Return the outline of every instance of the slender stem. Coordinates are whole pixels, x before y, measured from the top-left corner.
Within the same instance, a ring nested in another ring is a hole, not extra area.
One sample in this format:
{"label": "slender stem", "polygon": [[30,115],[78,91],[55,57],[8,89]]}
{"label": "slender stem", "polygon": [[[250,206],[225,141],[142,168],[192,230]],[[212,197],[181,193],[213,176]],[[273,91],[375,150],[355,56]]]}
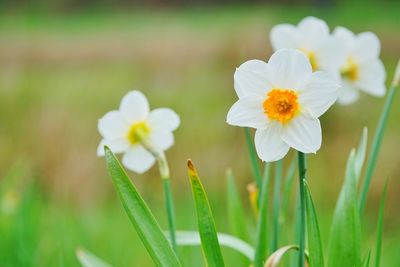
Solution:
{"label": "slender stem", "polygon": [[256,151],[254,145],[249,128],[245,128],[245,134],[246,142],[248,147],[250,158],[253,175],[255,179],[258,189],[261,190],[262,180],[261,176],[261,172],[260,168]]}
{"label": "slender stem", "polygon": [[300,213],[301,211],[300,218],[301,218],[300,223],[300,232],[299,253],[299,267],[304,267],[305,261],[305,206],[304,185],[303,180],[307,179],[306,178],[305,176],[306,172],[305,161],[305,154],[299,151],[298,154],[299,176],[299,183],[300,205]]}
{"label": "slender stem", "polygon": [[281,191],[282,169],[282,160],[276,161],[275,170],[274,193],[273,198],[274,198],[273,209],[273,234],[272,238],[271,251],[273,252],[277,250],[278,248],[279,226],[280,216],[280,205]]}
{"label": "slender stem", "polygon": [[362,186],[360,198],[359,203],[359,211],[361,215],[364,210],[367,196],[373,173],[375,169],[376,164],[379,151],[383,137],[384,130],[386,125],[390,109],[392,105],[396,88],[399,84],[393,83],[393,86],[389,90],[384,106],[383,110],[380,117],[375,133],[370,154],[368,161],[366,172]]}
{"label": "slender stem", "polygon": [[165,205],[166,209],[171,243],[176,254],[177,252],[176,233],[175,212],[173,198],[170,181],[170,173],[168,163],[164,153],[155,149],[152,145],[148,140],[143,132],[139,131],[136,134],[138,139],[146,150],[150,152],[156,159],[158,163],[160,175],[163,181],[163,185]]}

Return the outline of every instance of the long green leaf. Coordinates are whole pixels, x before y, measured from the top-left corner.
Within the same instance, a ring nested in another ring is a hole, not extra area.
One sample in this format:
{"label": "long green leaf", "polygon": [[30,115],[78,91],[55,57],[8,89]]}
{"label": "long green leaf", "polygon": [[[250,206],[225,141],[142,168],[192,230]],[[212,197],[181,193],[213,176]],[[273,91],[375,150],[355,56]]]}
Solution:
{"label": "long green leaf", "polygon": [[110,265],[103,260],[99,258],[90,252],[80,248],[76,252],[77,257],[80,263],[83,267],[111,267],[111,265]]}
{"label": "long green leaf", "polygon": [[[221,246],[228,247],[240,253],[245,256],[248,260],[253,261],[254,257],[254,248],[250,245],[244,241],[234,236],[222,233],[217,233],[219,242]],[[177,241],[178,246],[192,246],[201,245],[201,241],[199,233],[196,231],[176,231]]]}
{"label": "long green leaf", "polygon": [[370,261],[371,252],[370,250],[365,258],[364,258],[362,266],[365,267],[369,267]]}
{"label": "long green leaf", "polygon": [[356,152],[355,165],[356,184],[358,184],[358,180],[359,180],[364,163],[366,155],[367,148],[368,130],[366,127],[364,127],[362,135],[360,139],[359,145]]}
{"label": "long green leaf", "polygon": [[287,216],[290,198],[294,180],[297,164],[297,158],[293,158],[291,162],[288,170],[285,176],[285,181],[283,193],[282,202],[282,220],[285,221]]}
{"label": "long green leaf", "polygon": [[194,199],[196,208],[196,212],[198,221],[198,226],[201,240],[202,244],[202,248],[206,258],[209,267],[223,267],[224,263],[221,251],[214,220],[207,196],[203,186],[201,182],[194,166],[190,159],[188,162],[188,173],[190,180]]}
{"label": "long green leaf", "polygon": [[331,267],[346,266],[357,267],[361,265],[360,254],[361,241],[360,224],[360,220],[357,205],[356,185],[355,162],[355,150],[353,149],[350,154],[347,164],[346,170],[345,179],[335,210],[331,230],[329,251],[328,266]]}
{"label": "long green leaf", "polygon": [[245,128],[245,132],[246,144],[247,144],[250,158],[253,175],[257,185],[258,189],[262,188],[261,187],[261,180],[262,180],[260,167],[258,158],[251,135],[250,130],[249,128]]}
{"label": "long green leaf", "polygon": [[273,227],[272,236],[271,247],[271,251],[274,251],[278,249],[279,241],[280,223],[280,219],[281,197],[281,188],[282,176],[283,160],[280,160],[275,163],[274,188],[273,197],[273,208],[272,217]]}
{"label": "long green leaf", "polygon": [[[373,173],[375,169],[376,164],[380,147],[382,142],[384,132],[387,122],[390,110],[393,103],[394,96],[399,86],[398,81],[397,82],[398,77],[395,77],[392,85],[389,90],[384,106],[383,110],[380,117],[375,133],[372,144],[371,153],[370,151],[367,167],[362,186],[359,202],[359,211],[361,215],[364,210],[367,196]],[[400,73],[400,60],[396,70],[396,73]]]}
{"label": "long green leaf", "polygon": [[154,262],[157,266],[168,267],[176,267],[181,265],[169,242],[164,235],[159,225],[148,207],[124,170],[118,160],[109,148],[105,146],[105,156],[107,167],[115,188],[128,216],[147,250]]}
{"label": "long green leaf", "polygon": [[263,179],[262,186],[260,194],[260,207],[258,217],[256,236],[256,248],[254,260],[254,267],[262,267],[266,258],[268,247],[268,221],[267,217],[268,209],[268,199],[269,169],[269,164],[265,164],[265,175]]}
{"label": "long green leaf", "polygon": [[383,222],[384,209],[386,200],[388,179],[386,180],[382,194],[381,194],[379,211],[378,216],[377,231],[376,248],[375,267],[379,267],[380,263],[381,253],[382,240]]}
{"label": "long green leaf", "polygon": [[234,235],[243,239],[244,241],[249,239],[245,218],[246,218],[245,214],[241,200],[240,195],[237,189],[232,171],[232,170],[228,169],[226,173],[227,179],[227,203],[229,222],[231,230]]}
{"label": "long green leaf", "polygon": [[306,181],[304,179],[305,191],[306,215],[306,221],[307,227],[308,237],[309,257],[310,267],[323,267],[324,265],[323,252],[322,243],[321,239],[319,226],[315,208],[309,188]]}

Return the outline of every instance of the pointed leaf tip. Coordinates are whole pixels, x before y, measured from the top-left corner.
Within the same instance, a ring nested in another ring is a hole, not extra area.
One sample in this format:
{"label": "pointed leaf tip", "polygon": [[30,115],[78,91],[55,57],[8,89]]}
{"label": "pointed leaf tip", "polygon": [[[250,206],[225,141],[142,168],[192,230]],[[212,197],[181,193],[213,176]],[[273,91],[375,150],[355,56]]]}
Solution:
{"label": "pointed leaf tip", "polygon": [[190,159],[188,159],[187,163],[189,175],[190,177],[197,176],[197,173],[194,165],[192,160]]}

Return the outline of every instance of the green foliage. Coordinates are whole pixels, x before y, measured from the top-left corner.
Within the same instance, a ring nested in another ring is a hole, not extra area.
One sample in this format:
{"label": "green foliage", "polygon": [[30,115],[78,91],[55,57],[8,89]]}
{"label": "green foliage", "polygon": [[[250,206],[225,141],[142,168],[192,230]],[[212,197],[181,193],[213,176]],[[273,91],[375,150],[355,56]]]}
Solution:
{"label": "green foliage", "polygon": [[381,251],[382,241],[383,221],[385,204],[386,200],[387,190],[388,180],[386,180],[383,191],[381,195],[379,209],[377,225],[377,229],[376,246],[375,266],[375,267],[379,267],[380,265]]}
{"label": "green foliage", "polygon": [[329,247],[328,267],[347,266],[353,266],[357,267],[361,265],[360,255],[361,243],[360,222],[359,213],[357,207],[356,181],[355,162],[355,150],[352,150],[347,162],[345,178],[343,186],[335,209],[331,231]]}
{"label": "green foliage", "polygon": [[83,249],[78,249],[76,253],[77,255],[77,257],[80,263],[83,267],[111,267],[111,265],[110,265],[90,252]]}
{"label": "green foliage", "polygon": [[260,206],[258,216],[256,235],[256,248],[254,260],[254,267],[262,267],[266,259],[268,248],[268,217],[267,219],[269,201],[268,200],[269,171],[269,164],[265,164],[265,174],[263,179],[262,184],[260,195]]}
{"label": "green foliage", "polygon": [[214,220],[207,196],[205,192],[202,184],[192,162],[189,159],[188,164],[188,172],[191,184],[193,196],[195,201],[196,211],[198,222],[198,227],[202,244],[202,248],[206,258],[209,267],[224,267],[224,262],[219,243]]}
{"label": "green foliage", "polygon": [[159,225],[148,207],[140,195],[128,176],[115,156],[109,148],[105,146],[105,156],[107,167],[115,188],[128,216],[130,219],[143,243],[154,262],[157,266],[168,267],[182,266],[168,241],[164,235]]}
{"label": "green foliage", "polygon": [[260,190],[262,182],[261,172],[260,167],[258,156],[256,152],[252,137],[249,128],[245,128],[245,135],[246,143],[248,148],[250,159],[252,172],[258,188]]}
{"label": "green foliage", "polygon": [[306,214],[306,218],[308,237],[309,257],[310,267],[323,267],[324,265],[323,250],[320,232],[318,221],[314,205],[309,188],[306,181],[304,179],[305,191]]}

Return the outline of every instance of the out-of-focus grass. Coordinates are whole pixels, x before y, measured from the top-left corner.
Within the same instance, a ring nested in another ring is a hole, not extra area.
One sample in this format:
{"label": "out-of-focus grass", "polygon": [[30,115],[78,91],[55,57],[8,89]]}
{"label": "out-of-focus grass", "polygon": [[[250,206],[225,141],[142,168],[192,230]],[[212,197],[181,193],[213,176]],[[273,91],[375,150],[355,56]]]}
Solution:
{"label": "out-of-focus grass", "polygon": [[[195,229],[195,219],[192,202],[182,200],[191,199],[185,168],[186,159],[190,157],[195,160],[214,207],[218,230],[228,231],[224,203],[219,200],[225,185],[224,175],[226,167],[233,167],[245,201],[245,184],[252,181],[243,130],[225,125],[225,114],[235,99],[232,82],[234,69],[245,60],[254,58],[267,59],[271,53],[268,34],[273,24],[283,22],[295,23],[308,14],[326,18],[330,26],[345,25],[356,31],[372,30],[382,39],[382,53],[390,77],[399,54],[400,39],[398,35],[398,3],[384,5],[340,6],[329,9],[292,8],[275,6],[239,7],[232,8],[118,12],[111,15],[107,12],[50,15],[38,13],[6,14],[0,18],[0,174],[4,174],[11,164],[21,157],[29,158],[35,187],[22,197],[34,199],[26,202],[29,208],[19,209],[15,222],[25,222],[20,228],[16,225],[0,252],[0,259],[6,258],[4,266],[29,266],[30,258],[32,266],[75,266],[74,250],[77,245],[82,245],[117,266],[150,266],[150,261],[115,197],[105,170],[104,161],[94,155],[99,138],[96,121],[106,112],[117,107],[122,96],[130,89],[140,89],[148,96],[152,107],[168,106],[176,110],[182,117],[182,124],[176,135],[176,144],[167,154],[171,166],[174,191],[178,200],[178,228]],[[323,238],[326,242],[333,208],[343,179],[345,161],[350,148],[357,144],[363,126],[368,126],[372,135],[384,99],[363,96],[359,102],[349,107],[336,106],[323,117],[323,146],[318,155],[309,157],[309,182],[320,218]],[[367,208],[369,223],[364,230],[365,235],[373,239],[379,194],[386,176],[392,178],[388,192],[382,260],[382,266],[396,266],[400,264],[398,253],[400,233],[396,227],[400,221],[397,211],[400,199],[397,193],[400,184],[397,178],[400,174],[396,147],[399,141],[400,128],[396,122],[400,116],[399,101],[396,97],[371,190]],[[135,182],[165,226],[161,186],[156,169],[144,175],[133,175]],[[11,252],[15,247],[25,251],[17,257]],[[201,259],[199,250],[189,249],[196,259]]]}

